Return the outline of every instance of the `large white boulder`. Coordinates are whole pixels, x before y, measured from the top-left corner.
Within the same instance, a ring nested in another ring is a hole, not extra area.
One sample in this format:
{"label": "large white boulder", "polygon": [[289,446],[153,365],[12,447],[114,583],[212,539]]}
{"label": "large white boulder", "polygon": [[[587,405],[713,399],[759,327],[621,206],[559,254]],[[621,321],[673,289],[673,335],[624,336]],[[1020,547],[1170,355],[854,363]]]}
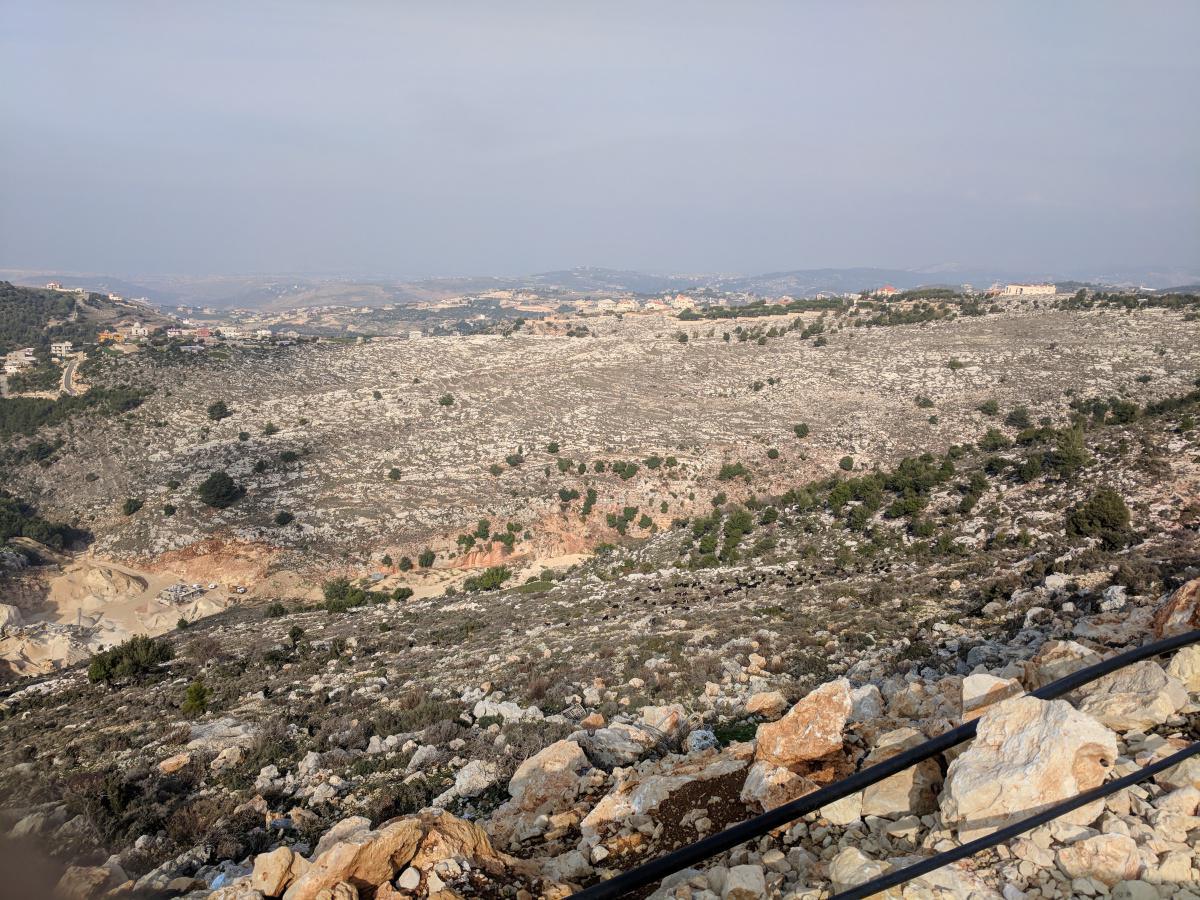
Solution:
{"label": "large white boulder", "polygon": [[[980,718],[975,741],[950,764],[940,807],[944,823],[957,829],[960,840],[966,841],[984,836],[1019,819],[1099,785],[1117,758],[1116,736],[1100,723],[1061,700],[1045,701],[1025,695],[993,706]],[[1104,808],[1101,800],[1064,815],[1061,820],[1073,824],[1090,824]]]}

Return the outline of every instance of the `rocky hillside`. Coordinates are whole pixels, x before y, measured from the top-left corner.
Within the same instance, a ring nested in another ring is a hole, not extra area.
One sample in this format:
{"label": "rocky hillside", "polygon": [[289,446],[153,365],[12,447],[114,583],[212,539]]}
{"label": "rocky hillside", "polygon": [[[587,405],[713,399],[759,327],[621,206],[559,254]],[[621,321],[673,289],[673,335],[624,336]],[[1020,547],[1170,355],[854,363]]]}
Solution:
{"label": "rocky hillside", "polygon": [[[436,593],[504,557],[515,567],[572,556],[604,543],[638,540],[705,511],[717,493],[734,500],[777,493],[846,465],[859,472],[979,437],[992,424],[1011,436],[1048,415],[1061,422],[1070,398],[1115,397],[1142,405],[1187,391],[1200,365],[1200,323],[1184,310],[1062,310],[1015,308],[996,314],[893,327],[871,326],[853,310],[817,315],[687,323],[658,315],[578,319],[570,336],[539,334],[220,350],[203,357],[147,353],[94,360],[85,375],[98,386],[136,385],[149,393],[139,407],[120,416],[79,417],[36,438],[63,444],[37,454],[16,439],[6,476],[11,490],[50,517],[94,532],[94,553],[132,566],[174,571],[188,581],[220,580],[215,571],[195,571],[198,556],[237,570],[246,582],[286,571],[318,585],[332,570],[353,577],[373,572],[422,593]],[[200,502],[196,489],[214,470],[227,472],[243,493],[221,509]],[[430,566],[415,565],[426,549],[434,554]],[[1013,427],[1004,423],[1014,409],[1024,413]],[[489,520],[491,531],[475,535],[480,518]],[[208,411],[218,401],[225,411],[215,418]]]}
{"label": "rocky hillside", "polygon": [[[59,879],[68,897],[171,896],[234,898],[558,897],[883,759],[971,717],[980,717],[978,739],[673,879],[658,895],[683,898],[819,897],[917,857],[954,846],[1162,756],[1200,736],[1200,647],[1139,664],[1052,703],[1021,695],[1069,671],[1155,636],[1200,626],[1200,437],[1196,394],[1135,411],[1076,397],[1074,424],[1036,425],[866,471],[710,507],[637,544],[511,587],[405,600],[334,583],[326,603],[237,607],[159,639],[132,642],[81,667],[11,689],[0,708],[0,791],[6,852],[50,851],[34,896]],[[1200,761],[1195,760],[907,888],[904,897],[1200,897]]]}

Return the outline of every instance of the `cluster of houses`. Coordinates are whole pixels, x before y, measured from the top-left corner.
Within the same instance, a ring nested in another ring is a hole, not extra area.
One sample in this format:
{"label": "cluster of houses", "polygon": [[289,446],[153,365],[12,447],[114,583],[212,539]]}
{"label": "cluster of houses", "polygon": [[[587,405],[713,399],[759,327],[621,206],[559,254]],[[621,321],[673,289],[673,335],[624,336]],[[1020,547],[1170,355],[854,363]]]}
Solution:
{"label": "cluster of houses", "polygon": [[25,369],[32,367],[36,361],[33,348],[23,348],[9,353],[5,356],[4,363],[4,374],[9,375],[16,374]]}

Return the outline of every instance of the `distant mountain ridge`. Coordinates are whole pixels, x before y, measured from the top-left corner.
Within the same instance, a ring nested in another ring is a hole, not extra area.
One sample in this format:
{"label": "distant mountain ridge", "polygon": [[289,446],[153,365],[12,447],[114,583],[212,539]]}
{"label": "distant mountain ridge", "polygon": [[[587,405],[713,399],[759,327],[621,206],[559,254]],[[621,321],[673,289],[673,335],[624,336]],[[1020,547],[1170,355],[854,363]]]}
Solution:
{"label": "distant mountain ridge", "polygon": [[0,271],[0,275],[16,284],[39,286],[50,280],[135,296],[143,295],[163,306],[179,305],[279,309],[328,305],[373,306],[408,303],[490,291],[523,289],[576,295],[655,294],[709,289],[769,296],[804,296],[824,292],[840,293],[874,289],[889,284],[902,290],[926,286],[958,286],[966,282],[979,289],[994,283],[1048,281],[1110,287],[1166,289],[1200,282],[1200,268],[1116,268],[1100,273],[1077,270],[1057,272],[1033,272],[944,264],[910,268],[858,267],[783,270],[758,274],[722,273],[656,273],[588,266],[515,276],[446,276],[411,279],[380,277],[282,274],[211,276],[136,276],[120,277],[25,271]]}

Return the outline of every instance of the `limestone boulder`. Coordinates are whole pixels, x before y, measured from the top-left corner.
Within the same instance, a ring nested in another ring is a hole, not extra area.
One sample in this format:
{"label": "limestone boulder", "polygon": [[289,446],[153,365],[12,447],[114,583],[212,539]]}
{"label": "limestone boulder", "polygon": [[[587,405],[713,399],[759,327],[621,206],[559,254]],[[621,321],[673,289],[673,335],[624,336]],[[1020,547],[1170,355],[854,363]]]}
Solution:
{"label": "limestone boulder", "polygon": [[764,811],[768,811],[814,791],[819,787],[816,783],[781,766],[777,766],[765,761],[758,761],[751,765],[740,793],[741,802]]}
{"label": "limestone boulder", "polygon": [[511,779],[508,787],[511,799],[496,810],[490,821],[491,834],[499,841],[521,840],[536,833],[535,823],[540,815],[561,811],[573,803],[583,783],[584,776],[592,767],[580,744],[572,740],[562,740],[550,745],[522,762]]}
{"label": "limestone boulder", "polygon": [[288,887],[309,869],[309,862],[287,847],[280,847],[272,851],[258,855],[255,859],[249,886],[268,897],[280,897]]}
{"label": "limestone boulder", "polygon": [[656,746],[660,738],[648,730],[626,723],[615,723],[590,731],[581,731],[571,734],[567,739],[579,745],[593,765],[609,771],[616,767],[631,765]]}
{"label": "limestone boulder", "polygon": [[331,846],[313,860],[312,864],[284,893],[284,900],[323,900],[325,896],[337,897],[338,886],[345,884],[370,896],[380,884],[391,881],[407,868],[415,869],[431,882],[438,877],[433,868],[445,860],[465,860],[475,869],[500,876],[508,869],[516,869],[526,874],[532,871],[528,865],[494,850],[486,833],[477,825],[440,810],[425,810],[416,815],[391,820],[374,829],[356,832],[350,837]]}
{"label": "limestone boulder", "polygon": [[780,691],[761,691],[751,695],[746,702],[746,712],[750,715],[757,715],[767,720],[776,720],[789,708],[786,698]]}
{"label": "limestone boulder", "polygon": [[1142,866],[1135,841],[1124,834],[1101,834],[1078,841],[1058,850],[1057,863],[1064,873],[1072,879],[1084,877],[1098,880],[1110,887],[1121,881],[1137,879]]}
{"label": "limestone boulder", "polygon": [[[940,767],[935,759],[929,759],[908,768],[864,789],[862,799],[862,815],[885,818],[898,818],[909,815],[926,815],[937,809],[937,798],[943,779]],[[882,735],[864,762],[864,768],[881,763],[926,741],[925,735],[911,728],[901,728]]]}
{"label": "limestone boulder", "polygon": [[110,885],[112,871],[102,866],[69,866],[61,877],[55,889],[55,897],[59,900],[91,900],[100,896]]}
{"label": "limestone boulder", "polygon": [[579,824],[584,845],[591,847],[598,845],[607,835],[635,817],[651,814],[678,792],[693,785],[704,784],[726,778],[742,778],[749,760],[729,747],[720,754],[707,754],[685,757],[669,757],[644,771],[624,770],[615,788],[602,798]]}
{"label": "limestone boulder", "polygon": [[875,684],[867,684],[851,690],[851,699],[852,707],[850,721],[855,722],[869,722],[883,716],[885,709],[883,698],[881,692]]}
{"label": "limestone boulder", "polygon": [[843,741],[843,732],[852,708],[849,682],[843,678],[821,686],[796,703],[779,721],[760,725],[757,731],[756,760],[787,768],[795,768],[808,761],[815,760],[841,750]]}
{"label": "limestone boulder", "polygon": [[1156,638],[1167,637],[1200,628],[1200,577],[1187,582],[1172,593],[1155,612],[1152,622],[1153,632]]}
{"label": "limestone boulder", "polygon": [[1200,645],[1191,645],[1177,651],[1169,662],[1166,670],[1168,675],[1178,680],[1188,692],[1195,693],[1200,692]]}
{"label": "limestone boulder", "polygon": [[871,880],[889,871],[891,867],[886,861],[873,860],[855,847],[847,847],[837,854],[830,863],[829,876],[835,890],[843,891]]}
{"label": "limestone boulder", "polygon": [[7,627],[19,627],[24,623],[22,614],[19,608],[13,605],[9,604],[0,603],[0,631]]}
{"label": "limestone boulder", "polygon": [[968,675],[962,682],[962,720],[967,721],[977,718],[992,705],[1023,693],[1024,689],[1018,680],[1000,678],[983,673]]}
{"label": "limestone boulder", "polygon": [[1188,701],[1187,691],[1179,681],[1165,672],[1162,667],[1151,659],[1129,665],[1103,677],[1084,689],[1084,697],[1079,706],[1080,710],[1092,716],[1106,726],[1120,732],[1148,729],[1162,724]]}
{"label": "limestone boulder", "polygon": [[738,865],[730,868],[727,873],[721,896],[723,900],[755,900],[767,896],[767,892],[764,868],[758,865]]}
{"label": "limestone boulder", "polygon": [[1100,661],[1100,656],[1093,650],[1075,641],[1067,640],[1051,640],[1042,645],[1036,654],[1024,664],[1024,672],[1023,681],[1030,690],[1034,690],[1090,665]]}
{"label": "limestone boulder", "polygon": [[[956,829],[962,842],[984,836],[1021,818],[1101,784],[1117,757],[1116,736],[1105,726],[1061,700],[1043,701],[1028,695],[1003,701],[989,709],[979,720],[976,739],[950,765],[941,800],[942,822]],[[1091,823],[1103,810],[1103,800],[1066,814],[1061,821],[1082,825]]]}

